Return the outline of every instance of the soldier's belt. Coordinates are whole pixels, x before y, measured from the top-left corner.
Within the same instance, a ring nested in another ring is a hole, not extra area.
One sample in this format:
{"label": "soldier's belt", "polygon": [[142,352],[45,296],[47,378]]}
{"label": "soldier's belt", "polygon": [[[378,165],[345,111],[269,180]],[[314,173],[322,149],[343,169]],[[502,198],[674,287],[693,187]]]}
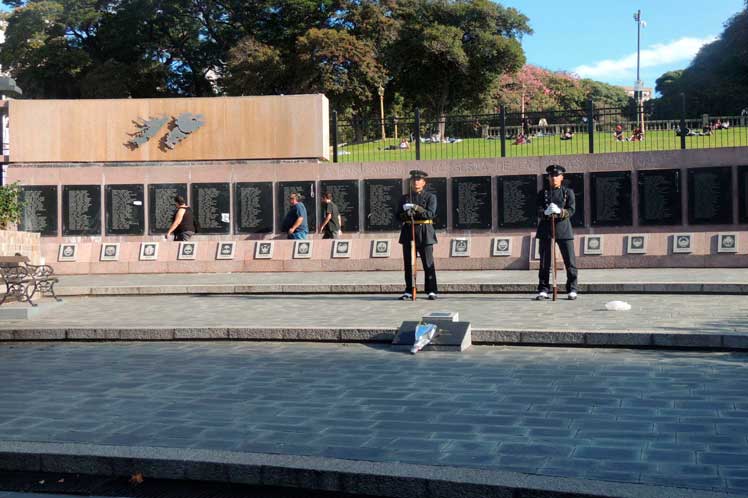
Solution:
{"label": "soldier's belt", "polygon": [[433,220],[416,220],[410,221],[412,220],[406,220],[405,223],[410,224],[433,224]]}

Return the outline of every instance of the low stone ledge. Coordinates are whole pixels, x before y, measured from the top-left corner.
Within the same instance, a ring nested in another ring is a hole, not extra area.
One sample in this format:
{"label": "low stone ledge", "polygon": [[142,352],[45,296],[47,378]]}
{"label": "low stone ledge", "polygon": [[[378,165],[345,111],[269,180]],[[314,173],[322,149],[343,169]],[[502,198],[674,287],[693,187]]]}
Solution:
{"label": "low stone ledge", "polygon": [[143,328],[141,329],[120,329],[119,334],[120,340],[149,341],[163,341],[174,340],[174,329],[165,329]]}
{"label": "low stone ledge", "polygon": [[229,332],[227,328],[209,328],[180,328],[174,330],[174,340],[224,340],[229,339]]}
{"label": "low stone ledge", "polygon": [[283,284],[282,287],[282,293],[295,294],[305,293],[318,294],[326,294],[330,293],[331,289],[331,285],[319,284]]}
{"label": "low stone ledge", "polygon": [[654,334],[653,339],[653,345],[657,346],[668,347],[701,348],[724,348],[721,334],[710,335],[708,334],[680,334],[664,333],[662,334]]}
{"label": "low stone ledge", "polygon": [[120,340],[120,331],[117,329],[102,329],[68,329],[65,337],[69,340]]}
{"label": "low stone ledge", "polygon": [[89,295],[137,295],[141,293],[141,286],[107,286],[105,287],[92,287]]}
{"label": "low stone ledge", "polygon": [[723,335],[723,347],[731,349],[748,349],[748,335],[729,335]]}
{"label": "low stone ledge", "polygon": [[623,331],[619,332],[587,332],[585,335],[585,344],[597,346],[653,346],[653,341],[652,334],[645,332],[632,332]]}
{"label": "low stone ledge", "polygon": [[343,342],[377,342],[390,343],[394,338],[398,330],[394,328],[373,328],[369,329],[363,328],[357,328],[355,329],[340,329],[340,340]]}
{"label": "low stone ledge", "polygon": [[281,294],[283,291],[283,285],[279,284],[242,284],[234,286],[236,293],[241,294]]}
{"label": "low stone ledge", "polygon": [[21,329],[13,331],[13,340],[18,341],[22,341],[53,340],[53,341],[60,340],[64,340],[66,337],[66,330],[62,329]]}
{"label": "low stone ledge", "polygon": [[579,345],[585,343],[585,332],[561,331],[522,331],[520,342],[528,344],[571,345]]}
{"label": "low stone ledge", "polygon": [[189,287],[186,285],[164,285],[162,286],[150,285],[148,286],[140,286],[138,294],[143,295],[164,295],[175,294],[175,295],[188,293],[187,288]]}
{"label": "low stone ledge", "polygon": [[0,470],[17,471],[40,471],[42,467],[62,472],[126,477],[140,471],[147,479],[194,479],[255,485],[281,485],[301,488],[403,498],[442,498],[458,496],[468,498],[588,498],[592,496],[603,498],[728,498],[728,493],[698,489],[529,474],[510,471],[391,462],[379,462],[293,455],[247,453],[193,449],[129,447],[71,443],[53,443],[0,441]]}
{"label": "low stone ledge", "polygon": [[235,285],[217,284],[208,285],[192,285],[186,286],[186,293],[191,294],[235,294]]}
{"label": "low stone ledge", "polygon": [[520,343],[522,332],[518,330],[492,330],[472,329],[471,334],[472,342],[475,344],[499,344],[508,343],[513,344]]}

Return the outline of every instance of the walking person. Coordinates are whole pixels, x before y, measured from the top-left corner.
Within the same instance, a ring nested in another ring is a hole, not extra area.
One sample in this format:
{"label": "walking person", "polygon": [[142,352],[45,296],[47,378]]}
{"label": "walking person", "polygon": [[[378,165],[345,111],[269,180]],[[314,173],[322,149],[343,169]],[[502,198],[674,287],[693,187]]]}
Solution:
{"label": "walking person", "polygon": [[322,197],[323,209],[325,217],[319,229],[319,233],[323,234],[323,239],[339,239],[342,232],[342,220],[337,206],[333,201],[333,197],[331,192],[326,192]]}
{"label": "walking person", "polygon": [[174,241],[189,241],[196,232],[196,224],[191,207],[188,206],[185,199],[181,196],[177,195],[174,199],[176,206],[176,210],[173,217],[172,223],[165,236],[168,239],[173,233],[174,237]]}
{"label": "walking person", "polygon": [[282,230],[287,233],[287,238],[300,240],[307,239],[308,231],[307,211],[304,205],[301,201],[300,195],[294,192],[289,195],[289,199],[290,208],[284,219],[282,226]]}
{"label": "walking person", "polygon": [[565,168],[559,165],[552,165],[545,169],[548,175],[547,182],[543,189],[539,191],[537,198],[538,217],[539,221],[536,236],[539,245],[540,261],[539,279],[537,300],[547,300],[552,289],[549,283],[553,248],[552,243],[553,230],[552,223],[555,222],[555,240],[560,250],[567,271],[566,289],[569,301],[577,299],[577,273],[574,248],[574,240],[571,219],[575,211],[575,195],[572,189],[562,185]]}
{"label": "walking person", "polygon": [[411,242],[415,232],[415,249],[420,256],[425,276],[425,290],[429,300],[437,300],[437,281],[433,255],[433,245],[437,243],[437,239],[433,224],[437,209],[437,199],[434,194],[425,190],[427,174],[420,170],[410,170],[409,193],[401,198],[400,206],[397,213],[402,223],[399,241],[403,249],[405,289],[399,300],[412,300],[414,296],[413,266]]}

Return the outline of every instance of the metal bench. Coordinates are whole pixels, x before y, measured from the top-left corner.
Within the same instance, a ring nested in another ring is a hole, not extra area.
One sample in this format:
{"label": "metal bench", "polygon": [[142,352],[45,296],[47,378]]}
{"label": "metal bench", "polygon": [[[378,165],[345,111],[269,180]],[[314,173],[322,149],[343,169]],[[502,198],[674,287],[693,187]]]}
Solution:
{"label": "metal bench", "polygon": [[17,253],[15,256],[6,256],[0,257],[0,274],[6,286],[6,291],[0,300],[0,306],[10,297],[14,297],[18,302],[27,302],[32,306],[38,306],[31,300],[37,292],[43,293],[50,293],[57,302],[62,300],[55,295],[54,285],[59,280],[54,276],[54,269],[48,265],[31,265],[27,257]]}

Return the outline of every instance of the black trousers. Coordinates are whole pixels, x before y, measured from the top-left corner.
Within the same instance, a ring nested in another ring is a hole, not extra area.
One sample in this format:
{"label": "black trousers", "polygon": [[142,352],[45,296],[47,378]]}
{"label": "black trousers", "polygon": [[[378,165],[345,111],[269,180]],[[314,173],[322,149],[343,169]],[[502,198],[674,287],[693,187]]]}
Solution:
{"label": "black trousers", "polygon": [[[425,245],[423,246],[417,246],[417,250],[420,256],[425,276],[425,293],[437,293],[437,281],[433,255],[433,245]],[[413,288],[412,273],[411,248],[410,243],[402,244],[403,251],[404,271],[406,292],[411,293]]]}
{"label": "black trousers", "polygon": [[[570,239],[568,240],[555,240],[558,245],[565,265],[567,274],[566,292],[577,291],[577,272],[574,249],[574,241]],[[538,292],[551,292],[551,286],[549,282],[552,263],[551,239],[538,239],[539,246],[540,260],[539,279]]]}

